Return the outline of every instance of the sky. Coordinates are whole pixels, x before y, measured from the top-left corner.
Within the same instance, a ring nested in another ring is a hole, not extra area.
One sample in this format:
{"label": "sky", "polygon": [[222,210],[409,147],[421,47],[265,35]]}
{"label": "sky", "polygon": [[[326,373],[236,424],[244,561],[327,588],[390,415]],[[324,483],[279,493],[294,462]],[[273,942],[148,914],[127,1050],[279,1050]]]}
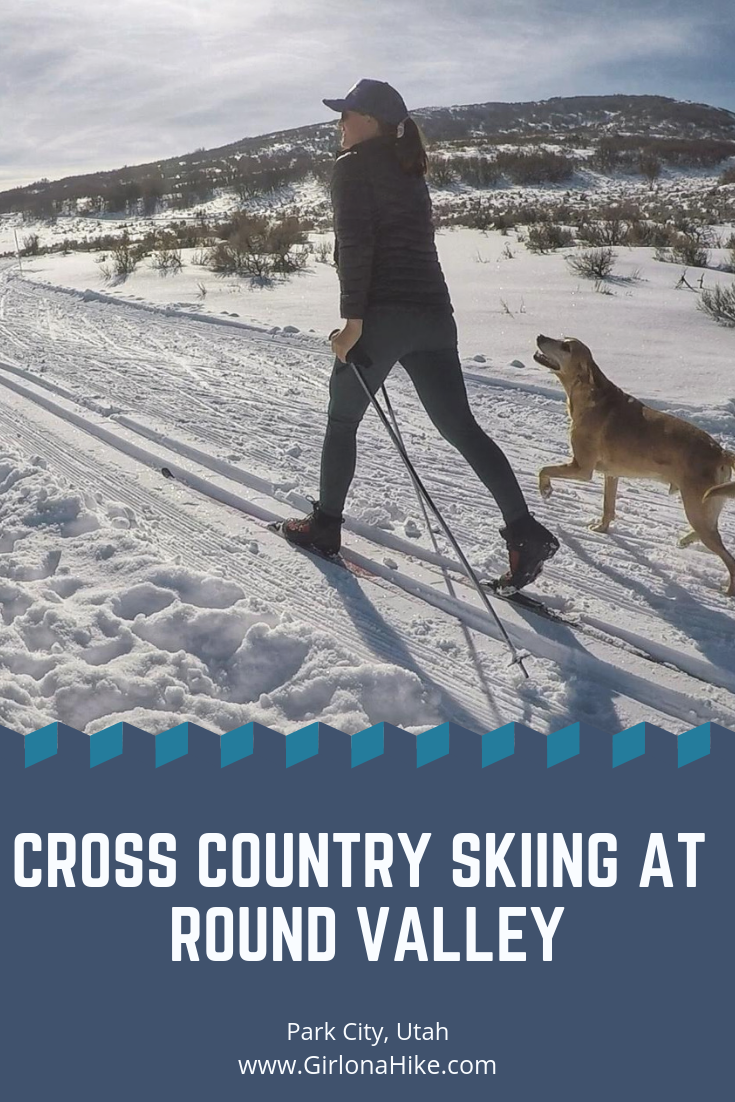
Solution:
{"label": "sky", "polygon": [[38,180],[137,164],[335,117],[320,100],[343,95],[359,77],[388,80],[401,91],[409,108],[617,93],[665,95],[735,109],[735,17],[732,0],[612,0],[602,7],[588,0],[219,0],[0,0],[0,190]]}

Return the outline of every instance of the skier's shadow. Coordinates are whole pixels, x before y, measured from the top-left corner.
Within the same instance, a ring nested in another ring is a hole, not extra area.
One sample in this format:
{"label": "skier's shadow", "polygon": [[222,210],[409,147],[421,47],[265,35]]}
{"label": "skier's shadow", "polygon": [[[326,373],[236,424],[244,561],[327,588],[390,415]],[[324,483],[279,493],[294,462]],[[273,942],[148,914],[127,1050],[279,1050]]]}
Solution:
{"label": "skier's shadow", "polygon": [[[735,669],[735,661],[733,657],[732,638],[735,631],[735,616],[710,607],[703,607],[690,592],[673,579],[671,575],[654,563],[633,544],[618,534],[610,533],[611,538],[632,558],[664,581],[670,597],[662,597],[632,575],[622,573],[607,563],[602,563],[592,558],[584,549],[579,541],[565,532],[565,541],[578,557],[586,563],[605,574],[614,581],[644,598],[652,612],[664,618],[696,644],[702,655],[715,665],[731,672]],[[704,622],[698,624],[687,617],[687,610],[697,609]]]}
{"label": "skier's shadow", "polygon": [[[400,633],[384,617],[366,595],[357,578],[346,569],[311,555],[314,564],[324,575],[332,587],[338,590],[342,598],[344,608],[361,637],[374,653],[384,661],[401,667],[417,675],[421,682],[437,694],[441,711],[441,722],[452,721],[470,730],[481,733],[491,729],[486,723],[502,725],[508,721],[508,716],[502,716],[486,685],[488,716],[487,722],[469,711],[459,697],[440,684],[422,667],[408,648]],[[386,699],[386,711],[390,703]]]}
{"label": "skier's shadow", "polygon": [[[314,563],[342,596],[344,608],[360,635],[375,653],[384,660],[413,672],[439,696],[443,720],[451,720],[475,732],[486,725],[467,709],[459,698],[433,679],[421,666],[408,649],[401,635],[380,613],[366,595],[356,578],[349,571],[314,557]],[[594,694],[590,693],[586,674],[571,672],[565,677],[568,696],[564,712],[552,713],[544,693],[527,682],[517,695],[522,711],[519,721],[538,728],[540,714],[546,714],[548,725],[556,730],[568,724],[586,719],[601,729],[614,733],[620,730],[621,723],[616,712],[612,693],[601,684],[596,684]],[[553,623],[519,609],[520,614],[537,634],[545,634],[552,641],[589,655],[571,629],[559,623]],[[486,698],[490,723],[499,726],[505,725],[511,717],[501,711],[492,694],[492,689],[483,676],[482,683]]]}

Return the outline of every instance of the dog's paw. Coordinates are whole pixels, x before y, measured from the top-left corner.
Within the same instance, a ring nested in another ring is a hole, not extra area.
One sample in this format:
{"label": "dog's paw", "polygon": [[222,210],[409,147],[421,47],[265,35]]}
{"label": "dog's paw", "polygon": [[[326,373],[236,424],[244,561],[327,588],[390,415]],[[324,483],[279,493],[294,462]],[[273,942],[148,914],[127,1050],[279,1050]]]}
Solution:
{"label": "dog's paw", "polygon": [[539,492],[542,498],[546,500],[553,494],[553,487],[550,479],[546,476],[539,476]]}
{"label": "dog's paw", "polygon": [[602,520],[597,521],[593,521],[588,524],[588,529],[593,532],[603,533],[607,533],[609,529],[610,523]]}

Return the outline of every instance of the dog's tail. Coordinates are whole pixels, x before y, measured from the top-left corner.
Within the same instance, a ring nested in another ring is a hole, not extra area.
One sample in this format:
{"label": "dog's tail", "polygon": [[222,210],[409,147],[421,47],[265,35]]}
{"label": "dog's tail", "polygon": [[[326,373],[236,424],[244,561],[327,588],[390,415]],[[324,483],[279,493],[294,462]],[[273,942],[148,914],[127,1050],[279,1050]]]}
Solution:
{"label": "dog's tail", "polygon": [[[725,481],[709,488],[703,495],[703,502],[713,497],[735,497],[735,481]],[[724,450],[724,461],[735,471],[735,453],[728,450]],[[723,474],[728,473],[724,469]]]}
{"label": "dog's tail", "polygon": [[703,496],[703,502],[715,497],[735,497],[735,481],[731,481],[716,485],[708,489]]}

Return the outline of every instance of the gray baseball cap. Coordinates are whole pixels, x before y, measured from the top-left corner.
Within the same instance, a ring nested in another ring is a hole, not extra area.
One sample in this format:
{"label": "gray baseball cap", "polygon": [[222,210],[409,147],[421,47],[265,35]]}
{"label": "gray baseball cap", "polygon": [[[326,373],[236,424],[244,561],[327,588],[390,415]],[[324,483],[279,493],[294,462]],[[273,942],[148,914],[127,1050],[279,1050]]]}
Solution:
{"label": "gray baseball cap", "polygon": [[407,119],[408,111],[401,95],[388,83],[371,79],[362,79],[355,84],[342,99],[323,99],[323,103],[332,110],[339,112],[350,110],[371,116],[388,124],[397,125]]}

